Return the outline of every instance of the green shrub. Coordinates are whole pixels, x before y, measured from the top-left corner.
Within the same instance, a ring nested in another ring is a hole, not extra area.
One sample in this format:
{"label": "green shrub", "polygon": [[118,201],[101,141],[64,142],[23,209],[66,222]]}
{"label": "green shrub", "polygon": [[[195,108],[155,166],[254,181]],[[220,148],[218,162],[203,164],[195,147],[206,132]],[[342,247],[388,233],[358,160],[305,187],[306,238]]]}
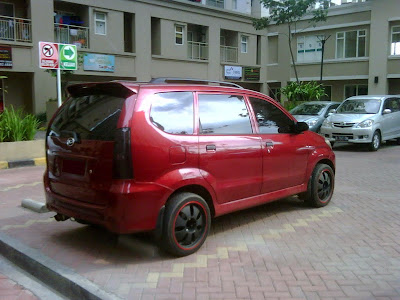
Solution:
{"label": "green shrub", "polygon": [[280,89],[280,93],[287,97],[288,101],[292,102],[297,101],[315,101],[320,99],[321,97],[326,95],[325,91],[322,85],[314,81],[305,83],[303,82],[298,83],[296,82],[289,82],[286,87]]}
{"label": "green shrub", "polygon": [[3,112],[0,115],[0,142],[10,142],[28,140],[33,140],[37,130],[39,122],[35,116],[29,114],[25,115],[22,109],[15,110],[12,106],[9,108],[5,108]]}

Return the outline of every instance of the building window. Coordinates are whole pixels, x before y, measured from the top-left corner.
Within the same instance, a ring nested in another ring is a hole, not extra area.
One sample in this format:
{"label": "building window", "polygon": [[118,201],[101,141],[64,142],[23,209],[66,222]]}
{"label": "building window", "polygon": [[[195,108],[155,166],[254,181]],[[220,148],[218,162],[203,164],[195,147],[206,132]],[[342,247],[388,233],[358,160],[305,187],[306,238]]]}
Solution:
{"label": "building window", "polygon": [[184,43],[184,26],[182,25],[175,25],[175,44],[178,45],[183,45]]}
{"label": "building window", "polygon": [[349,98],[347,97],[362,95],[367,95],[368,93],[368,85],[346,85],[344,86],[345,90],[345,99]]}
{"label": "building window", "polygon": [[391,38],[391,55],[400,55],[400,26],[394,26],[392,27]]}
{"label": "building window", "polygon": [[238,6],[237,8],[237,0],[232,0],[232,9],[237,10]]}
{"label": "building window", "polygon": [[102,35],[106,35],[106,28],[107,18],[107,14],[102,12],[96,12],[94,13],[95,25],[95,34]]}
{"label": "building window", "polygon": [[320,98],[320,101],[333,101],[331,100],[332,98],[332,86],[322,86],[324,90],[325,94],[325,95]]}
{"label": "building window", "polygon": [[243,36],[242,34],[241,39],[241,53],[247,53],[248,51],[248,36]]}
{"label": "building window", "polygon": [[336,35],[336,58],[366,57],[366,30],[354,30],[356,31],[338,32]]}
{"label": "building window", "polygon": [[322,41],[324,37],[322,36],[300,36],[297,40],[297,61],[299,62],[314,61],[319,61],[321,60],[322,48]]}

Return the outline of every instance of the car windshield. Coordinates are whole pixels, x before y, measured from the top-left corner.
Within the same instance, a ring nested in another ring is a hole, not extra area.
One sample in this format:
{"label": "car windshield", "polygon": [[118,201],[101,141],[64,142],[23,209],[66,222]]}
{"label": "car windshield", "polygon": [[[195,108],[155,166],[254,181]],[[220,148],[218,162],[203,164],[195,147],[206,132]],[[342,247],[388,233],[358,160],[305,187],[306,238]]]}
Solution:
{"label": "car windshield", "polygon": [[304,103],[300,105],[291,110],[291,114],[296,115],[319,115],[326,106],[326,104],[316,104],[308,103]]}
{"label": "car windshield", "polygon": [[354,100],[347,100],[343,102],[337,110],[337,113],[348,114],[374,114],[378,113],[380,108],[381,102],[381,100],[373,99],[358,99]]}

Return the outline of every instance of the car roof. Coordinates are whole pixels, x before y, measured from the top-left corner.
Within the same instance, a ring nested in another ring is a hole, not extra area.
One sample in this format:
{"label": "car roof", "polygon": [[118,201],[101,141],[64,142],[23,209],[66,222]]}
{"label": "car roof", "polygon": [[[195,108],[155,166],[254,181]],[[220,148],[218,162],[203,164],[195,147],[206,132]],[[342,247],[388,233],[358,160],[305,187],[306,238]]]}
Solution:
{"label": "car roof", "polygon": [[[267,95],[256,91],[243,88],[236,84],[228,82],[209,81],[201,80],[193,80],[192,83],[174,83],[152,82],[143,82],[120,80],[116,80],[114,81],[82,83],[69,86],[68,90],[72,96],[73,95],[86,88],[109,85],[120,85],[133,92],[138,93],[140,89],[153,89],[159,91],[161,90],[166,91],[187,91],[210,92],[223,92],[240,93],[252,96],[266,98],[273,100],[277,103],[274,99]],[[201,84],[204,82],[227,84],[229,85],[219,85]]]}
{"label": "car roof", "polygon": [[328,101],[308,101],[306,102],[301,103],[303,104],[339,104],[342,102]]}
{"label": "car roof", "polygon": [[393,97],[400,97],[400,95],[360,95],[358,96],[353,96],[346,99],[347,100],[367,99],[376,100],[382,100]]}

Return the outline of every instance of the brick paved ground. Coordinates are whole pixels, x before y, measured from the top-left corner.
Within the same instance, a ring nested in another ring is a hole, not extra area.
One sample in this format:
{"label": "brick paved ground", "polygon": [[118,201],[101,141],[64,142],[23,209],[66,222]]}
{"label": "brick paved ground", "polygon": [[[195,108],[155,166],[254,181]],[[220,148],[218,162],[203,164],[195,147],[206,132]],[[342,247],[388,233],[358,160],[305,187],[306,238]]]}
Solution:
{"label": "brick paved ground", "polygon": [[[213,221],[211,233],[203,247],[196,254],[183,258],[173,258],[161,252],[147,235],[129,235],[117,237],[100,229],[84,226],[70,221],[57,223],[52,219],[53,213],[41,214],[32,213],[19,207],[22,198],[44,199],[41,182],[42,167],[0,171],[0,196],[2,208],[0,215],[0,230],[76,271],[107,291],[126,299],[348,299],[400,299],[400,175],[400,146],[392,144],[384,147],[377,152],[368,152],[355,147],[336,147],[337,163],[336,190],[332,201],[329,206],[319,209],[308,208],[295,197],[218,218]],[[23,179],[19,174],[26,174]]]}
{"label": "brick paved ground", "polygon": [[5,300],[33,300],[38,299],[37,297],[32,294],[29,290],[27,290],[10,279],[5,275],[0,273],[0,299]]}

